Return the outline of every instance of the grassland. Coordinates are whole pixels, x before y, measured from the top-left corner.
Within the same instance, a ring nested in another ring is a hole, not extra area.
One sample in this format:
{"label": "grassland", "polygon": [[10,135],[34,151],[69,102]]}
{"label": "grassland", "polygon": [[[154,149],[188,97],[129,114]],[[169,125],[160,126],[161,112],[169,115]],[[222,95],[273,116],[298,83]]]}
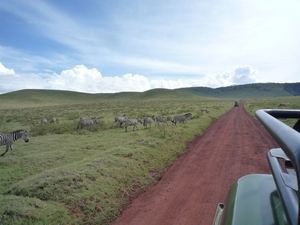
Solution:
{"label": "grassland", "polygon": [[[14,147],[16,155],[11,155],[9,151],[4,157],[0,157],[0,224],[108,224],[118,216],[122,208],[130,199],[158,182],[162,175],[178,156],[186,152],[186,144],[198,135],[203,133],[211,123],[231,109],[235,99],[208,98],[169,90],[157,89],[141,93],[93,94],[78,93],[44,90],[26,90],[0,96],[0,132],[8,132],[18,129],[29,129],[30,141],[26,144],[22,139],[15,142]],[[154,115],[172,116],[190,112],[195,117],[184,124],[153,126],[146,130],[140,123],[137,131],[133,131],[131,126],[125,134],[125,129],[114,123],[114,116],[125,114],[131,118],[142,117]],[[247,99],[244,106],[253,117],[256,110],[262,108],[278,108],[280,103],[286,104],[285,108],[299,108],[299,97],[284,97],[280,98]],[[86,129],[77,130],[78,119],[82,116],[88,118],[96,116],[100,122],[90,130]],[[44,117],[49,119],[55,116],[58,120],[58,124],[41,125],[39,120]],[[201,109],[209,109],[211,113],[201,113]],[[3,145],[0,151],[5,150]]]}
{"label": "grassland", "polygon": [[[30,140],[27,144],[22,140],[16,141],[14,145],[15,156],[8,153],[0,159],[0,224],[108,224],[119,215],[121,209],[131,198],[155,184],[166,170],[178,156],[185,153],[187,143],[203,132],[216,119],[230,110],[233,106],[233,100],[227,100],[212,98],[205,98],[175,91],[157,89],[141,93],[98,94],[96,95],[45,90],[26,90],[0,96],[0,132],[10,132],[17,129],[29,129]],[[133,131],[131,126],[126,133],[124,128],[114,123],[114,116],[125,114],[132,118],[156,115],[168,115],[172,116],[190,112],[195,117],[184,124],[153,126],[146,130],[140,123],[137,131]],[[100,122],[90,130],[86,129],[77,130],[78,119],[82,116],[88,118],[96,116]],[[55,116],[58,120],[58,124],[41,125],[39,120],[44,117],[49,119]],[[201,108],[210,110],[209,114],[201,113]],[[1,151],[5,152],[5,147],[1,146]]]}
{"label": "grassland", "polygon": [[[300,109],[300,96],[294,96],[292,97],[286,97],[266,98],[261,98],[249,99],[245,101],[245,107],[249,114],[255,118],[255,112],[259,109]],[[290,126],[293,127],[297,121],[296,119],[280,119],[281,121]]]}

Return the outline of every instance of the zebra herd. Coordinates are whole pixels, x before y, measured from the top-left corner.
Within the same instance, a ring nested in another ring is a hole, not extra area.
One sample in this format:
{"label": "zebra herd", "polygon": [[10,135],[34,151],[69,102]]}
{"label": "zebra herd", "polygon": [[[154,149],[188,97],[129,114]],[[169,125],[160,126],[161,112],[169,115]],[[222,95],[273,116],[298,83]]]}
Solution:
{"label": "zebra herd", "polygon": [[115,119],[115,123],[119,123],[120,128],[123,123],[125,124],[125,131],[126,133],[129,126],[133,126],[133,132],[135,129],[138,130],[138,126],[137,128],[138,123],[143,124],[143,125],[145,129],[150,128],[151,128],[153,122],[154,124],[155,122],[155,127],[160,125],[159,124],[159,123],[163,123],[167,125],[168,127],[168,121],[172,122],[172,124],[176,125],[177,123],[178,122],[183,123],[187,121],[187,119],[191,118],[192,119],[193,117],[191,113],[187,113],[183,115],[178,115],[173,118],[170,116],[157,116],[155,117],[154,115],[150,117],[146,117],[142,119],[140,118],[133,119],[129,119],[125,114],[122,116],[116,116]]}
{"label": "zebra herd", "polygon": [[[133,119],[129,119],[126,115],[120,116],[115,117],[115,123],[119,123],[120,127],[124,122],[125,126],[125,131],[126,133],[129,126],[133,126],[133,131],[138,130],[137,123],[143,124],[145,129],[150,128],[151,124],[155,122],[155,126],[159,126],[159,123],[165,123],[168,127],[168,121],[172,122],[175,126],[178,122],[183,123],[187,121],[190,117],[192,119],[193,117],[191,113],[187,113],[183,115],[178,115],[173,118],[169,116],[156,116],[146,117],[143,119],[139,118]],[[30,141],[29,140],[28,135],[28,130],[17,130],[10,133],[0,133],[0,146],[6,145],[6,150],[0,157],[5,155],[10,148],[11,154],[13,154],[13,143],[17,140],[21,138],[26,142]],[[77,129],[80,129],[84,127],[92,128],[93,124],[98,124],[98,120],[95,116],[91,119],[86,119],[83,117],[81,117],[78,123]],[[47,118],[41,119],[41,124],[47,124]],[[50,123],[55,123],[57,122],[56,118],[51,118]]]}
{"label": "zebra herd", "polygon": [[[133,119],[129,119],[125,114],[122,116],[116,116],[114,122],[119,124],[120,128],[124,123],[125,125],[125,132],[127,132],[128,127],[131,126],[133,127],[133,131],[138,129],[137,125],[139,124],[137,123],[143,124],[143,125],[145,129],[150,128],[151,128],[153,122],[154,124],[155,122],[155,127],[162,123],[166,124],[168,127],[168,121],[172,122],[175,126],[178,122],[183,123],[188,119],[193,117],[191,113],[187,113],[183,115],[178,115],[173,118],[170,116],[156,116],[146,117],[142,119],[140,118]],[[79,120],[77,127],[77,130],[83,128],[83,127],[87,127],[91,130],[94,124],[98,124],[98,118],[94,117],[90,119],[86,119],[82,116]],[[48,120],[46,118],[42,118],[41,120],[41,124],[47,124]],[[57,121],[55,117],[54,117],[50,119],[50,123],[57,123]],[[204,111],[209,112],[209,110],[205,109],[207,110],[203,110]],[[202,108],[201,111],[202,112]]]}

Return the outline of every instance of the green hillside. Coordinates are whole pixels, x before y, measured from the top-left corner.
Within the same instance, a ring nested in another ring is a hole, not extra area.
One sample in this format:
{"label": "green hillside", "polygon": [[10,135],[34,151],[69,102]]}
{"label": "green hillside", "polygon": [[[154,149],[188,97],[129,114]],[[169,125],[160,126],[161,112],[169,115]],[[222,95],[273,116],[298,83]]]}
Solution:
{"label": "green hillside", "polygon": [[173,90],[159,88],[150,90],[143,92],[126,92],[93,94],[69,91],[53,90],[47,90],[31,89],[12,92],[0,95],[0,102],[1,108],[5,108],[8,103],[10,107],[28,107],[37,105],[41,106],[46,105],[61,105],[81,103],[98,102],[109,100],[114,101],[135,100],[145,100],[158,99],[162,100],[177,99],[190,99],[202,97],[207,98],[231,98],[236,99],[259,98],[275,97],[296,96],[300,96],[300,83],[258,83],[254,84],[238,85],[218,88],[200,87],[181,88]]}
{"label": "green hillside", "polygon": [[35,104],[43,105],[43,103],[50,104],[48,105],[55,104],[61,104],[78,102],[85,101],[94,101],[96,97],[96,95],[92,94],[83,93],[68,91],[52,90],[48,90],[28,89],[26,90],[22,90],[8,93],[0,95],[0,103],[11,102],[9,103],[14,103],[21,106],[24,104],[28,105],[37,105]]}
{"label": "green hillside", "polygon": [[[153,89],[143,92],[121,92],[113,94],[111,94],[105,97],[107,99],[116,100],[133,99],[137,99],[144,100],[156,98],[166,99],[175,98],[189,98],[194,97],[191,93],[187,93],[176,90],[165,89],[161,88],[156,88],[158,89]],[[96,95],[102,98],[103,98],[102,94],[98,94]]]}
{"label": "green hillside", "polygon": [[144,100],[159,99],[163,100],[174,99],[187,99],[198,98],[202,96],[196,96],[191,93],[187,93],[176,90],[162,89],[153,89],[148,91],[142,92],[123,92],[111,94],[94,94],[75,92],[69,91],[51,90],[47,90],[31,89],[29,90],[22,90],[8,93],[0,95],[0,108],[6,108],[6,106],[19,108],[24,107],[50,105],[59,105],[87,103],[92,103],[105,101],[109,100],[112,101],[137,100]]}
{"label": "green hillside", "polygon": [[187,93],[203,96],[221,98],[239,98],[237,99],[246,98],[258,98],[273,97],[296,96],[300,96],[300,83],[257,83],[253,84],[237,85],[232,86],[216,88],[201,87],[181,88],[177,90]]}

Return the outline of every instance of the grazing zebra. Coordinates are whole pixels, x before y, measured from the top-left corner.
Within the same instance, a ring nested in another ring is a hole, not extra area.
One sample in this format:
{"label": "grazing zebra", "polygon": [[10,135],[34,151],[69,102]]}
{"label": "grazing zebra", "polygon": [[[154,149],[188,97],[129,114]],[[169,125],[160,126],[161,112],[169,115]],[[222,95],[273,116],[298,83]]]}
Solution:
{"label": "grazing zebra", "polygon": [[0,133],[0,146],[2,145],[6,145],[6,151],[2,154],[0,156],[4,156],[5,154],[9,149],[10,147],[11,153],[11,154],[15,154],[13,152],[13,144],[16,140],[21,138],[26,142],[28,142],[29,141],[28,136],[28,132],[25,130],[17,130],[10,133]]}
{"label": "grazing zebra", "polygon": [[46,118],[42,118],[41,120],[41,124],[47,124],[47,122],[48,122]]}
{"label": "grazing zebra", "polygon": [[168,117],[164,116],[158,116],[157,118],[156,116],[156,121],[155,126],[158,125],[159,127],[159,123],[162,122],[167,124],[168,127],[168,125],[167,121],[173,121],[173,120],[171,116],[166,116]]}
{"label": "grazing zebra", "polygon": [[51,118],[50,123],[56,123],[57,119],[56,121],[56,118],[52,117],[54,118]]}
{"label": "grazing zebra", "polygon": [[154,120],[155,122],[155,116],[154,115],[151,117],[145,117],[143,122],[144,128],[148,129],[147,128],[148,123],[149,124],[151,128],[151,124]]}
{"label": "grazing zebra", "polygon": [[77,128],[77,129],[82,128],[86,126],[90,127],[88,128],[91,129],[94,123],[98,124],[98,119],[95,117],[91,118],[93,119],[84,119],[80,118]]}
{"label": "grazing zebra", "polygon": [[209,110],[207,109],[201,109],[202,114],[203,112],[208,113],[209,113]]}
{"label": "grazing zebra", "polygon": [[115,119],[115,124],[117,122],[120,124],[120,128],[122,124],[126,122],[127,116],[125,114],[122,116],[116,116]]}
{"label": "grazing zebra", "polygon": [[127,127],[129,126],[133,126],[133,132],[135,129],[135,127],[138,131],[137,124],[140,123],[142,124],[142,119],[138,118],[136,119],[126,119],[125,126],[125,132],[127,132]]}
{"label": "grazing zebra", "polygon": [[177,121],[182,122],[180,123],[184,123],[188,118],[193,118],[191,113],[187,113],[183,115],[179,115],[174,117],[172,122],[176,125]]}

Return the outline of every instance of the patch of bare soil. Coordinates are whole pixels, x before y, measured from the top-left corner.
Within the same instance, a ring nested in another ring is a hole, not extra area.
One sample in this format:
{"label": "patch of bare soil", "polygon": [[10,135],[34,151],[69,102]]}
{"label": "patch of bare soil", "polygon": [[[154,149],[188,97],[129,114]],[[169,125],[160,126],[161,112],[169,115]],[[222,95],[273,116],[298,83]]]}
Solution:
{"label": "patch of bare soil", "polygon": [[178,159],[168,170],[157,184],[134,200],[112,224],[117,225],[186,225],[200,224],[207,225],[212,224],[217,204],[220,202],[225,202],[227,193],[230,187],[237,179],[246,174],[259,173],[271,173],[266,157],[267,151],[271,148],[279,146],[261,124],[247,113],[244,108],[243,102],[241,102],[239,107],[234,108],[214,122],[204,133],[189,144],[187,152]]}

